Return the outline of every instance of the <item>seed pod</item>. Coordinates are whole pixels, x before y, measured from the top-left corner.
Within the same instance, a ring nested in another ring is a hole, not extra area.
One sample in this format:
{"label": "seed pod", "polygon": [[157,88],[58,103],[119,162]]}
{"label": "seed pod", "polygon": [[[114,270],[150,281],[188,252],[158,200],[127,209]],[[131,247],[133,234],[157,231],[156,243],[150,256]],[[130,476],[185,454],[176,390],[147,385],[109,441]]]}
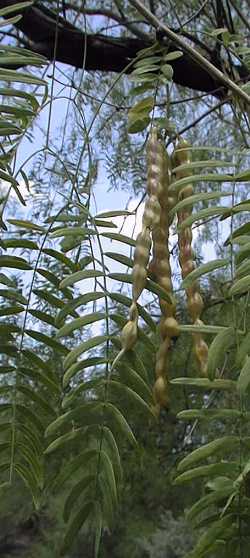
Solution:
{"label": "seed pod", "polygon": [[[179,211],[178,214],[179,233],[178,237],[179,251],[179,261],[183,279],[187,276],[195,269],[195,262],[193,261],[192,240],[192,232],[191,227],[180,228],[180,225],[192,214],[192,206],[191,204],[183,211]],[[203,308],[203,301],[198,289],[197,283],[186,289],[187,301],[188,310],[193,322],[198,325],[200,322],[199,318]],[[173,156],[174,162],[176,166],[176,178],[178,179],[190,176],[191,178],[192,170],[178,170],[178,166],[182,164],[186,164],[190,163],[190,152],[187,150],[180,151],[180,148],[184,148],[188,147],[188,143],[184,140],[179,142]],[[208,348],[201,334],[197,334],[193,334],[194,348],[202,375],[206,374]],[[193,194],[193,185],[190,183],[179,192],[179,200],[185,199],[189,197]]]}
{"label": "seed pod", "polygon": [[137,338],[137,321],[133,321],[129,320],[125,325],[123,328],[121,335],[121,339],[122,347],[125,351],[132,349],[132,348],[136,342]]}
{"label": "seed pod", "polygon": [[138,235],[136,239],[136,246],[145,248],[149,251],[150,251],[152,240],[151,242],[151,237],[149,229],[145,227],[142,230]]}
{"label": "seed pod", "polygon": [[129,309],[129,320],[136,322],[138,321],[138,316],[139,318],[136,302],[133,302]]}
{"label": "seed pod", "polygon": [[[164,172],[164,180],[159,189],[153,191],[157,193],[161,209],[159,223],[152,228],[153,250],[153,258],[149,267],[155,281],[170,295],[172,294],[171,270],[168,243],[170,221],[169,216],[169,209],[177,202],[173,196],[169,197],[168,192],[168,188],[170,179],[169,166],[169,158],[163,145],[159,141],[161,149],[162,165]],[[161,326],[160,324],[161,343],[156,355],[156,363],[155,367],[156,381],[153,390],[157,408],[169,406],[169,398],[167,392],[168,354],[171,344],[171,337],[179,335],[179,330],[177,322],[174,317],[175,313],[175,306],[174,301],[172,304],[160,298],[159,300],[162,313]],[[163,326],[167,322],[166,327]]]}
{"label": "seed pod", "polygon": [[175,318],[171,317],[167,317],[169,318],[162,318],[161,322],[160,323],[160,332],[163,339],[168,338],[176,337],[179,336],[180,330],[179,325]]}
{"label": "seed pod", "polygon": [[142,266],[138,264],[135,264],[133,268],[132,274],[133,284],[132,289],[132,293],[133,301],[135,301],[136,302],[143,290],[146,282],[147,276],[147,270]]}
{"label": "seed pod", "polygon": [[153,195],[146,201],[142,220],[144,226],[147,227],[153,228],[157,225],[159,224],[160,220],[161,207],[157,198],[155,195]]}
{"label": "seed pod", "polygon": [[168,386],[166,380],[161,376],[159,377],[158,377],[154,385],[154,390],[153,388],[154,395],[156,402],[157,403],[162,407],[168,407],[169,405]]}

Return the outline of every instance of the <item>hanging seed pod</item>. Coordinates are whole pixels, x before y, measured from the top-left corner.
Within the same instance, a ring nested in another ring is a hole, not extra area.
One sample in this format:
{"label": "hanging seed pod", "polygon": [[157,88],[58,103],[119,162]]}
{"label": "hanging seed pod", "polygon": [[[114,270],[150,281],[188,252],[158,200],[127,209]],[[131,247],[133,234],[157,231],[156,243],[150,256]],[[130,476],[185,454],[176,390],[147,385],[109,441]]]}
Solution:
{"label": "hanging seed pod", "polygon": [[[183,229],[179,229],[178,237],[179,253],[179,261],[183,279],[196,268],[193,260],[192,239],[192,231],[190,226]],[[194,324],[198,326],[202,324],[200,317],[203,307],[203,301],[198,289],[197,282],[186,290],[188,311]],[[180,150],[183,148],[188,148],[189,144],[185,140],[181,140],[178,144],[174,152],[173,157],[176,168],[175,170],[177,179],[183,178],[189,176],[191,177],[192,171],[187,169],[178,170],[178,166],[190,163],[190,153],[188,149]],[[200,370],[202,375],[206,375],[207,371],[208,348],[201,334],[193,334],[194,345],[194,349],[199,365]],[[192,213],[192,205],[188,205],[186,209],[177,213],[179,227]],[[193,187],[191,183],[179,191],[179,201],[190,197],[193,193]]]}
{"label": "hanging seed pod", "polygon": [[125,325],[122,330],[121,337],[122,349],[126,351],[130,350],[134,345],[137,339],[137,320],[135,321],[129,320]]}
{"label": "hanging seed pod", "polygon": [[149,136],[147,144],[147,187],[148,199],[146,200],[142,222],[142,230],[138,235],[136,239],[136,245],[134,255],[134,263],[132,273],[132,304],[129,310],[129,320],[125,325],[121,334],[122,352],[132,349],[137,340],[138,324],[138,314],[136,302],[144,289],[147,277],[147,269],[151,246],[151,231],[160,223],[161,206],[159,202],[157,192],[162,189],[163,175],[163,169],[161,163],[161,152],[158,140],[157,131],[154,127]]}
{"label": "hanging seed pod", "polygon": [[[170,180],[169,165],[169,158],[162,142],[158,141],[157,157],[159,170],[158,188],[156,188],[155,175],[150,186],[151,190],[158,198],[160,206],[160,218],[158,223],[152,228],[153,250],[153,258],[149,267],[150,271],[153,275],[155,281],[165,290],[168,295],[172,295],[173,288],[172,287],[170,257],[168,245],[170,220],[169,217],[169,211],[176,202],[173,196],[168,197],[168,188]],[[160,324],[161,343],[156,355],[156,363],[155,367],[156,381],[153,389],[154,397],[156,404],[156,410],[159,411],[161,407],[165,407],[169,405],[169,400],[167,376],[168,372],[168,355],[171,344],[171,338],[179,334],[178,322],[175,319],[175,306],[174,302],[171,304],[160,297],[159,301],[162,314],[162,318]]]}

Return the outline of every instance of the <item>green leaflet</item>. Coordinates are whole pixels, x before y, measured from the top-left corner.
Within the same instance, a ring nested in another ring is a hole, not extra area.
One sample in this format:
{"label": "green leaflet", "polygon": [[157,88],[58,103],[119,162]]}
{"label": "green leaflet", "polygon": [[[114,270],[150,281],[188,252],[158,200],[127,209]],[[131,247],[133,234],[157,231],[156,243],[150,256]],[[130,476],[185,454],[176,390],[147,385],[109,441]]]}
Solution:
{"label": "green leaflet", "polygon": [[43,234],[46,233],[46,229],[45,228],[35,224],[30,221],[26,221],[21,219],[8,219],[7,221],[10,225],[14,225],[15,227],[19,227],[23,229],[27,229],[33,231],[39,232]]}
{"label": "green leaflet", "polygon": [[12,289],[14,290],[8,289],[0,289],[0,297],[2,297],[10,300],[14,300],[22,304],[26,305],[27,304],[27,300],[19,291]]}
{"label": "green leaflet", "polygon": [[55,327],[55,319],[51,315],[39,310],[29,310],[29,313],[40,321],[41,321],[48,324],[53,327]]}
{"label": "green leaflet", "polygon": [[231,380],[223,379],[216,379],[212,381],[208,379],[204,378],[194,378],[182,377],[180,378],[176,378],[171,380],[172,384],[182,385],[199,388],[207,390],[234,390],[236,387],[236,382]]}
{"label": "green leaflet", "polygon": [[4,245],[6,249],[9,248],[26,248],[30,250],[39,250],[38,244],[33,241],[26,239],[5,239],[4,241]]}
{"label": "green leaflet", "polygon": [[32,388],[27,385],[19,385],[17,390],[27,397],[27,400],[34,401],[34,402],[46,416],[55,417],[56,413],[56,412],[50,403],[36,391]]}
{"label": "green leaflet", "polygon": [[194,521],[199,514],[208,509],[210,505],[218,504],[222,501],[223,502],[233,491],[233,483],[229,480],[228,486],[223,489],[215,491],[203,497],[194,504],[187,512],[186,516],[189,521]]}
{"label": "green leaflet", "polygon": [[250,332],[248,332],[245,336],[238,349],[236,356],[236,366],[241,368],[243,365],[245,361],[246,355],[247,357],[250,352]]}
{"label": "green leaflet", "polygon": [[87,401],[79,405],[76,408],[65,413],[56,418],[47,428],[45,433],[45,437],[53,435],[66,425],[71,423],[72,420],[84,421],[85,426],[94,424],[98,425],[100,420],[101,420],[103,409],[104,404],[99,402],[93,401]]}
{"label": "green leaflet", "polygon": [[120,374],[120,380],[130,387],[144,399],[146,400],[148,404],[153,404],[152,397],[152,389],[145,381],[136,371],[125,362],[121,362],[116,365]]}
{"label": "green leaflet", "polygon": [[29,0],[27,0],[19,3],[15,3],[15,4],[11,6],[12,5],[0,9],[0,17],[2,17],[9,14],[10,13],[21,10],[32,5],[33,2]]}
{"label": "green leaflet", "polygon": [[74,540],[78,532],[82,526],[88,518],[94,508],[94,503],[91,501],[87,501],[78,511],[70,523],[66,530],[66,533],[64,537],[64,541],[61,550],[61,554],[63,555],[67,553],[71,547]]}
{"label": "green leaflet", "polygon": [[44,452],[45,455],[49,454],[60,449],[66,445],[68,446],[71,442],[78,440],[78,438],[83,439],[84,435],[86,435],[88,431],[88,428],[84,426],[71,431],[58,437],[48,445]]}
{"label": "green leaflet", "polygon": [[105,413],[107,417],[108,418],[109,418],[111,422],[110,427],[113,432],[112,427],[113,426],[123,437],[125,436],[132,446],[137,446],[137,442],[131,429],[125,418],[122,414],[117,407],[110,403],[106,403],[105,406]]}
{"label": "green leaflet", "polygon": [[95,535],[94,554],[94,558],[98,558],[99,554],[102,530],[103,523],[102,512],[100,504],[97,501],[95,504],[95,520],[94,518],[95,524]]}
{"label": "green leaflet", "polygon": [[90,324],[95,323],[98,321],[103,320],[107,317],[105,313],[97,312],[93,312],[95,313],[88,314],[85,316],[77,318],[66,324],[58,330],[57,334],[56,335],[57,338],[64,337],[68,335],[70,335],[76,330],[78,330],[85,326]]}
{"label": "green leaflet", "polygon": [[73,512],[73,509],[78,499],[84,495],[84,498],[86,498],[86,490],[88,497],[88,489],[93,489],[92,484],[94,483],[96,476],[95,474],[86,474],[81,480],[76,483],[70,491],[68,495],[64,505],[63,516],[64,521],[68,523],[70,516]]}
{"label": "green leaflet", "polygon": [[[84,465],[88,466],[88,462],[92,459],[98,455],[96,449],[88,449],[81,452],[77,454],[77,456],[72,459],[67,460],[64,465],[57,477],[54,480],[52,486],[53,490],[58,490],[69,480],[72,475],[76,475],[79,469]],[[96,435],[98,435],[98,431],[100,434],[100,426],[96,424]]]}
{"label": "green leaflet", "polygon": [[223,462],[207,465],[200,466],[184,472],[175,479],[174,482],[175,485],[179,485],[188,482],[197,478],[207,477],[210,478],[210,476],[233,475],[237,472],[238,468],[238,462],[237,461],[233,462]]}
{"label": "green leaflet", "polygon": [[31,368],[30,368],[22,366],[18,368],[18,372],[20,372],[23,376],[34,379],[49,389],[50,393],[53,393],[56,397],[60,396],[61,393],[60,386],[55,383],[53,377],[51,379],[48,375],[49,370],[48,369],[45,373],[35,367]]}
{"label": "green leaflet", "polygon": [[93,302],[102,298],[106,295],[102,292],[98,292],[94,291],[95,292],[90,292],[83,295],[81,295],[70,302],[66,304],[64,304],[62,308],[58,313],[57,317],[56,318],[56,324],[59,328],[62,322],[64,322],[64,319],[68,314],[78,317],[78,315],[74,310],[79,307],[88,304],[89,302]]}
{"label": "green leaflet", "polygon": [[[62,402],[62,409],[66,409],[72,405],[72,403],[74,403],[74,399],[76,398],[83,393],[87,391],[95,389],[96,390],[103,387],[104,383],[102,377],[97,377],[99,378],[95,378],[88,380],[84,382],[80,382],[70,393],[65,396]],[[76,405],[78,403],[76,402],[75,402]]]}
{"label": "green leaflet", "polygon": [[118,210],[116,211],[109,211],[100,213],[96,215],[95,214],[95,218],[110,218],[118,216],[128,216],[136,214],[133,212],[128,211],[124,210]]}
{"label": "green leaflet", "polygon": [[248,356],[247,356],[243,367],[240,373],[237,383],[237,390],[241,396],[245,395],[250,383],[250,357]]}
{"label": "green leaflet", "polygon": [[10,256],[0,255],[0,267],[15,268],[15,269],[26,270],[31,270],[32,268],[23,258],[14,256]]}
{"label": "green leaflet", "polygon": [[78,267],[78,265],[74,263],[71,259],[66,256],[61,252],[59,252],[53,249],[47,248],[45,248],[41,251],[45,254],[53,258],[62,263],[67,267],[73,271],[77,271]]}
{"label": "green leaflet", "polygon": [[[137,307],[139,315],[141,316],[153,332],[157,331],[156,330],[156,324],[149,314],[141,305],[137,303]],[[109,295],[110,299],[120,303],[129,308],[130,307],[132,303],[132,299],[122,294],[118,293],[110,293]]]}
{"label": "green leaflet", "polygon": [[[188,171],[199,168],[203,169],[208,168],[216,168],[220,167],[224,168],[229,167],[233,167],[233,166],[232,162],[228,161],[209,159],[208,160],[194,161],[192,161],[188,163],[182,164],[172,169],[173,174],[174,173],[182,171]],[[192,174],[190,177],[190,181],[192,181]]]}
{"label": "green leaflet", "polygon": [[106,453],[110,454],[109,455],[114,468],[115,475],[118,483],[121,482],[122,478],[122,472],[121,461],[118,447],[114,436],[111,430],[107,426],[103,426],[102,429],[104,436],[104,446],[106,449]]}
{"label": "green leaflet", "polygon": [[179,327],[181,332],[194,333],[215,334],[217,334],[227,329],[227,327],[221,326],[216,326],[204,324],[198,326],[196,325],[180,325]]}
{"label": "green leaflet", "polygon": [[202,420],[206,420],[210,421],[214,419],[216,420],[225,419],[229,419],[233,420],[242,418],[242,412],[236,409],[223,409],[217,408],[219,409],[190,409],[181,411],[177,415],[178,420],[185,420],[190,421],[196,419]]}
{"label": "green leaflet", "polygon": [[[170,303],[172,303],[172,297],[161,287],[158,284],[153,281],[149,279],[146,280],[145,289],[146,289],[151,292]],[[114,273],[109,273],[108,276],[111,279],[118,280],[116,281],[132,284],[133,282],[132,278],[132,274]]]}
{"label": "green leaflet", "polygon": [[56,308],[60,308],[60,309],[65,306],[63,300],[51,294],[51,293],[44,289],[33,289],[33,292],[39,299],[44,300],[50,304],[52,306]]}
{"label": "green leaflet", "polygon": [[178,472],[183,472],[194,465],[198,461],[208,458],[218,452],[231,451],[234,447],[236,450],[237,443],[239,443],[239,438],[236,436],[224,436],[223,438],[219,438],[202,446],[201,446],[192,452],[179,462],[177,469]]}
{"label": "green leaflet", "polygon": [[[200,182],[234,182],[234,176],[225,174],[217,174],[213,173],[215,174],[208,174],[194,175],[182,178],[178,180],[171,183],[169,189],[170,192],[177,192],[187,185],[191,182],[194,184]],[[228,211],[228,207],[224,209]]]}
{"label": "green leaflet", "polygon": [[93,230],[87,227],[65,227],[63,228],[59,228],[53,232],[51,234],[51,238],[57,238],[62,236],[65,237],[81,237],[85,238],[89,236],[90,235],[96,235],[97,231],[93,229]]}
{"label": "green leaflet", "polygon": [[129,258],[128,256],[121,254],[113,252],[106,252],[105,255],[113,260],[118,262],[128,267],[133,268],[134,263],[132,258]]}
{"label": "green leaflet", "polygon": [[136,243],[134,239],[131,238],[121,234],[109,232],[105,233],[101,233],[101,236],[114,240],[124,243],[127,245],[135,247]]}
{"label": "green leaflet", "polygon": [[103,466],[103,471],[101,471],[101,475],[99,472],[99,477],[105,477],[106,482],[108,486],[109,492],[111,496],[112,500],[113,506],[116,506],[117,504],[118,499],[116,483],[113,466],[110,459],[109,455],[103,450],[100,450],[100,467]]}
{"label": "green leaflet", "polygon": [[9,277],[2,273],[0,273],[0,283],[5,285],[11,288],[15,288],[15,284]]}
{"label": "green leaflet", "polygon": [[60,282],[60,289],[64,289],[66,287],[74,285],[76,283],[85,279],[89,279],[93,278],[102,277],[104,276],[104,273],[100,271],[92,270],[83,270],[75,272],[71,275],[66,277],[65,279]]}
{"label": "green leaflet", "polygon": [[211,272],[215,270],[226,266],[229,265],[230,260],[228,258],[226,259],[222,259],[224,260],[219,259],[208,262],[202,265],[195,269],[187,275],[181,284],[181,288],[187,289],[189,287],[198,279],[204,275]]}
{"label": "green leaflet", "polygon": [[217,216],[222,215],[228,211],[228,207],[225,207],[222,206],[218,207],[212,207],[204,209],[201,209],[201,210],[194,213],[189,216],[178,226],[178,230],[182,230],[186,228],[187,227],[189,227],[194,223],[200,220],[208,219],[208,218]]}
{"label": "green leaflet", "polygon": [[85,369],[85,368],[98,366],[102,364],[106,364],[108,361],[103,357],[92,357],[88,358],[71,365],[66,371],[63,377],[63,388],[65,389],[68,385],[71,379],[79,372],[80,372]]}
{"label": "green leaflet", "polygon": [[132,389],[126,385],[119,382],[115,380],[107,380],[106,382],[108,389],[112,392],[117,393],[118,396],[126,397],[127,396],[129,400],[133,403],[134,403],[145,412],[145,411],[152,416],[155,417],[155,415],[152,410],[151,406],[148,405],[142,398],[139,394]]}
{"label": "green leaflet", "polygon": [[195,547],[193,551],[189,554],[187,558],[203,558],[210,551],[219,544],[219,540],[223,540],[226,535],[228,539],[232,537],[233,531],[237,531],[237,526],[232,524],[234,519],[232,515],[228,515],[213,523],[213,525],[209,528],[206,531],[201,537]]}
{"label": "green leaflet", "polygon": [[205,192],[205,193],[202,192],[198,194],[195,194],[186,198],[185,198],[177,203],[170,212],[170,216],[173,216],[178,212],[189,206],[193,205],[202,201],[207,201],[220,198],[223,197],[231,196],[232,192],[226,193],[228,192],[208,192],[210,193]]}
{"label": "green leaflet", "polygon": [[235,337],[235,331],[233,327],[229,327],[224,331],[220,332],[214,339],[211,344],[209,348],[208,355],[208,376],[210,380],[214,379],[217,369],[222,366],[224,360],[227,352],[236,342]]}
{"label": "green leaflet", "polygon": [[25,333],[31,337],[39,342],[43,343],[54,350],[64,355],[68,355],[69,351],[65,346],[55,340],[53,337],[49,336],[37,331],[29,329],[30,330],[25,330]]}
{"label": "green leaflet", "polygon": [[78,346],[74,349],[69,352],[64,361],[64,370],[66,371],[76,360],[82,353],[87,351],[99,345],[100,345],[108,340],[108,337],[104,335],[100,335],[102,336],[96,336],[91,338],[86,341],[83,342]]}
{"label": "green leaflet", "polygon": [[235,281],[229,291],[229,295],[232,296],[244,293],[247,293],[250,288],[250,275],[248,275],[236,281]]}

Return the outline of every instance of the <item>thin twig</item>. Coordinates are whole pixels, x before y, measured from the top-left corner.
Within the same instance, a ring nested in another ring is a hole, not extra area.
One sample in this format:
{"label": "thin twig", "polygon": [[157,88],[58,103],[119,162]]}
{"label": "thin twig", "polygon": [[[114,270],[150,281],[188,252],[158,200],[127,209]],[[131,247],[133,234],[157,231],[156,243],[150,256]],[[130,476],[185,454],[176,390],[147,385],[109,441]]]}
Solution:
{"label": "thin twig", "polygon": [[144,16],[148,19],[155,28],[160,28],[166,35],[172,41],[186,52],[202,67],[211,75],[222,83],[239,97],[243,99],[250,106],[250,98],[248,94],[244,91],[235,83],[227,76],[217,68],[197,51],[187,43],[179,36],[173,31],[164,24],[143,5],[140,0],[129,0],[130,4],[131,4]]}

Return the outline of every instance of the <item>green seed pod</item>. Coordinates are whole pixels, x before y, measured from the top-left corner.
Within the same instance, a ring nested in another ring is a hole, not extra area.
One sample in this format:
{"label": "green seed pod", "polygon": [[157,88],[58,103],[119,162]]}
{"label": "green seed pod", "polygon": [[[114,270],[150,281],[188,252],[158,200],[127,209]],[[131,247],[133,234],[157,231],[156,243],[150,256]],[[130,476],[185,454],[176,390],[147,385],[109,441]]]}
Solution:
{"label": "green seed pod", "polygon": [[125,325],[121,333],[121,338],[122,348],[126,351],[132,349],[132,348],[135,344],[137,339],[137,322],[129,320]]}

